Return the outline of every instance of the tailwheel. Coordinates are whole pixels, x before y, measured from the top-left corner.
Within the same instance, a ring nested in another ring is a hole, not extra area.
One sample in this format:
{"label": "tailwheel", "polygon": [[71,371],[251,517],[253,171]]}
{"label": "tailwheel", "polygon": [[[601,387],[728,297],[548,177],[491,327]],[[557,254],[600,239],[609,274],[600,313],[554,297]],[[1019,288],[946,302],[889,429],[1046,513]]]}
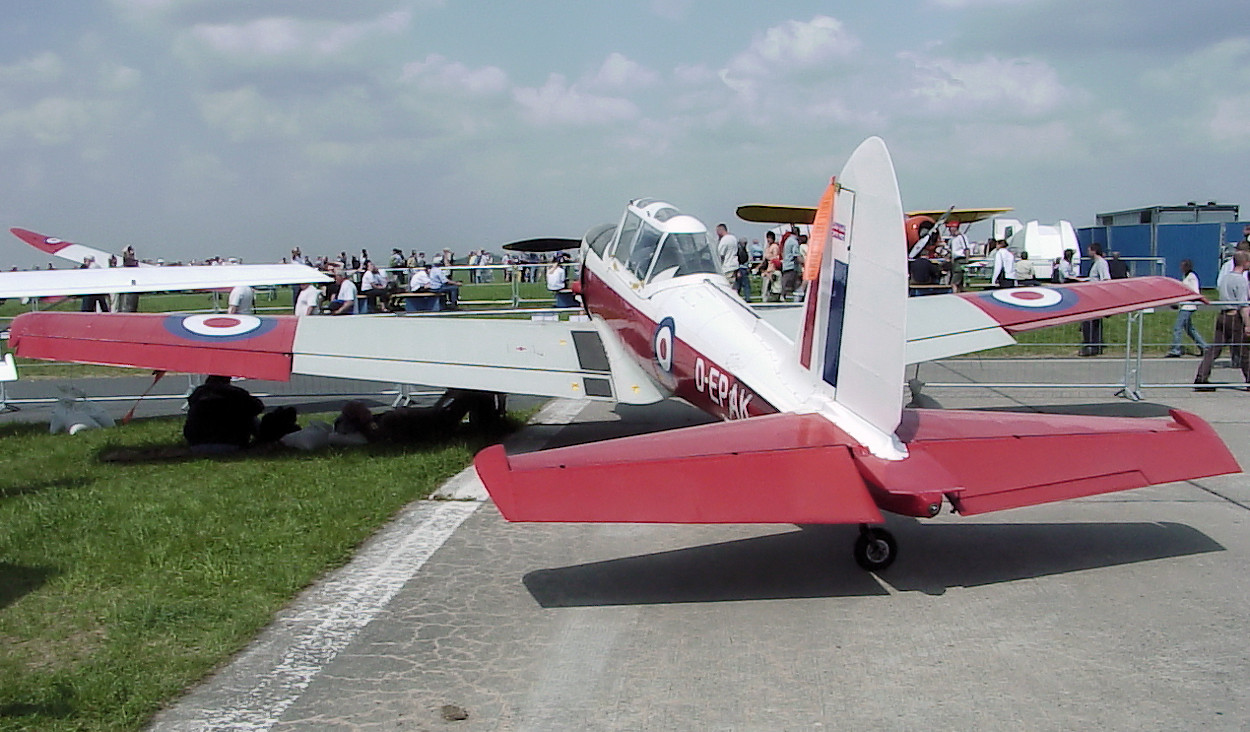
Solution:
{"label": "tailwheel", "polygon": [[854,556],[857,563],[860,567],[868,571],[883,571],[893,563],[897,556],[897,542],[890,532],[882,528],[863,526],[854,546]]}

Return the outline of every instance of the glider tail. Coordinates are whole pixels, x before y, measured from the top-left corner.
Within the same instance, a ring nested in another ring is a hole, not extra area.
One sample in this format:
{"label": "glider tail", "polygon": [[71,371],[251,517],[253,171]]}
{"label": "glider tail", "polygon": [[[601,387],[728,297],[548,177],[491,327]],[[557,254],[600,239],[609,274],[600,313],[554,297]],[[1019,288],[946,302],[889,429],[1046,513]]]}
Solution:
{"label": "glider tail", "polygon": [[816,392],[830,397],[884,433],[891,434],[898,425],[903,404],[907,283],[904,220],[894,169],[883,140],[873,136],[859,146],[824,195],[812,226],[804,278],[809,282],[802,328],[797,343],[799,364],[810,372]]}

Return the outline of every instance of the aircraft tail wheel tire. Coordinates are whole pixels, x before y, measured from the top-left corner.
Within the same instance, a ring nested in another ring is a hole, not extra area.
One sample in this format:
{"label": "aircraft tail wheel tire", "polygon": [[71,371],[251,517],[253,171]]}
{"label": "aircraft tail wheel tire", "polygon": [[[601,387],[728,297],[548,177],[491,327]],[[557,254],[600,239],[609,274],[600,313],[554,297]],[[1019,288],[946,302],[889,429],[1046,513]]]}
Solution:
{"label": "aircraft tail wheel tire", "polygon": [[858,565],[865,570],[877,572],[885,570],[894,562],[897,556],[897,542],[889,531],[879,528],[864,528],[861,532],[854,545],[854,556]]}

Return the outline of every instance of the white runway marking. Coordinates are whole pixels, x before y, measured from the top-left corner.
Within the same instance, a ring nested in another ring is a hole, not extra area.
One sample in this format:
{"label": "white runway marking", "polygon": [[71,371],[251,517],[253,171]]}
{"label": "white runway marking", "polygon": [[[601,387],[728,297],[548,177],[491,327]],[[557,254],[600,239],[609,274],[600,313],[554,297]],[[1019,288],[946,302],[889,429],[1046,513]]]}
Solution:
{"label": "white runway marking", "polygon": [[[367,625],[469,516],[479,508],[480,502],[420,502],[414,503],[367,544],[350,564],[340,569],[277,617],[260,639],[206,686],[219,688],[216,695],[206,690],[204,700],[189,699],[155,721],[154,730],[267,730],[275,724],[287,708],[295,702],[319,672]],[[230,689],[222,699],[221,688]]]}

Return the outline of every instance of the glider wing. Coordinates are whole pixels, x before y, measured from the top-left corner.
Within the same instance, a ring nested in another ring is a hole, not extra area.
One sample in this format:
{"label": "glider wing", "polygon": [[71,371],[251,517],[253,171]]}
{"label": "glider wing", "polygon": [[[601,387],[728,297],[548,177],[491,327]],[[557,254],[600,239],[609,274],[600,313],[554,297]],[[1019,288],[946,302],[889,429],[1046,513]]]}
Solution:
{"label": "glider wing", "polygon": [[70,296],[97,293],[122,293],[197,290],[232,287],[238,285],[279,285],[329,281],[329,277],[310,267],[297,264],[260,264],[254,265],[146,267],[140,268],[103,268],[4,272],[0,273],[0,298]]}
{"label": "glider wing", "polygon": [[595,323],[504,319],[381,316],[319,317],[224,315],[103,314],[38,312],[19,315],[12,324],[10,340],[19,356],[50,360],[138,367],[148,369],[287,380],[292,373],[561,397],[615,400],[630,403],[651,403],[663,397],[653,382],[609,340],[602,339]]}

